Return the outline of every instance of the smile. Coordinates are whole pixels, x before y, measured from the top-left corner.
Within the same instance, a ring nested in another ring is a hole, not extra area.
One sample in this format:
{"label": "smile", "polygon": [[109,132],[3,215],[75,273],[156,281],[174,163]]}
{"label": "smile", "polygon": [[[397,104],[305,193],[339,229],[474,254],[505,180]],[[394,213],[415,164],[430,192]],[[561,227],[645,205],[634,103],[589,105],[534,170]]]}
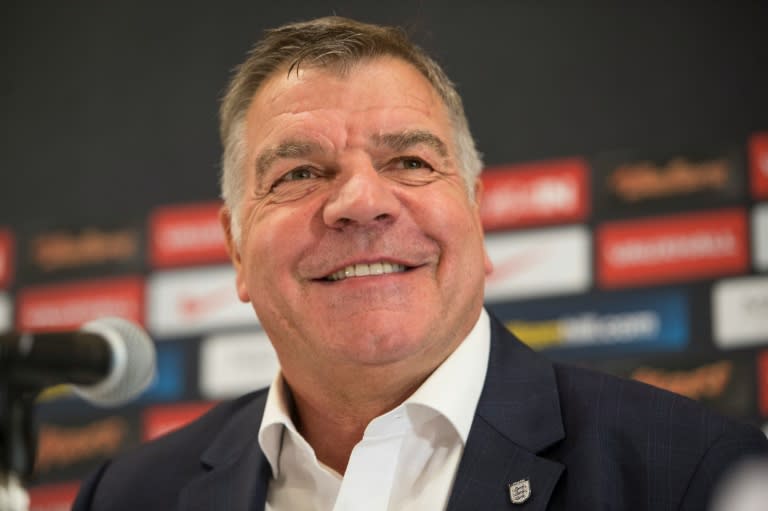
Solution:
{"label": "smile", "polygon": [[357,277],[405,272],[407,266],[400,264],[395,264],[384,262],[378,262],[369,264],[357,264],[348,266],[326,277],[326,280],[333,281],[338,281],[353,277]]}

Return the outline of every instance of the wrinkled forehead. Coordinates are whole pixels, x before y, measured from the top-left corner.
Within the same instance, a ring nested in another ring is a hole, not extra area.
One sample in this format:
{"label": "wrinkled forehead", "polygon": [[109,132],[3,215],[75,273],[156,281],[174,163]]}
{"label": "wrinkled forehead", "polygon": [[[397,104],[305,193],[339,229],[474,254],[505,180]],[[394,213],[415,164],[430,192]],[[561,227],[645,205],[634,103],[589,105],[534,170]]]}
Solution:
{"label": "wrinkled forehead", "polygon": [[413,129],[437,129],[441,137],[452,138],[453,130],[445,104],[426,78],[413,66],[403,60],[386,57],[362,61],[340,72],[336,67],[306,66],[290,70],[288,66],[270,76],[254,95],[247,114],[247,135],[252,142],[268,131],[270,126],[297,124],[311,120],[337,121],[343,119],[359,127],[367,126],[367,131],[386,128],[387,121],[399,118],[402,125],[399,129],[406,129],[408,123],[414,123]]}
{"label": "wrinkled forehead", "polygon": [[421,77],[423,84],[438,101],[453,124],[454,116],[450,104],[439,88],[430,80],[429,76],[414,63],[400,56],[389,54],[370,56],[351,57],[347,56],[341,57],[332,54],[328,55],[302,59],[296,58],[288,59],[267,76],[251,96],[250,108],[261,93],[278,83],[298,78],[308,71],[318,72],[344,80],[354,78],[355,71],[372,64],[389,64],[396,74],[414,73]]}

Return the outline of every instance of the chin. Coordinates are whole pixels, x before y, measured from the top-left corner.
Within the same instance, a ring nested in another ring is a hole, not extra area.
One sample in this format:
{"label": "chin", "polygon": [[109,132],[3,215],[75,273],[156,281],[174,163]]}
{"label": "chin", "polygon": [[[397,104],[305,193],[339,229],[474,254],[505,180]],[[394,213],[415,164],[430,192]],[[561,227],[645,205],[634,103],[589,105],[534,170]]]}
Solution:
{"label": "chin", "polygon": [[358,332],[347,330],[338,338],[341,342],[337,347],[340,355],[350,361],[365,365],[383,365],[392,364],[416,357],[422,352],[428,343],[427,332],[415,331],[404,331],[401,327],[394,331],[391,322],[388,329],[365,328]]}

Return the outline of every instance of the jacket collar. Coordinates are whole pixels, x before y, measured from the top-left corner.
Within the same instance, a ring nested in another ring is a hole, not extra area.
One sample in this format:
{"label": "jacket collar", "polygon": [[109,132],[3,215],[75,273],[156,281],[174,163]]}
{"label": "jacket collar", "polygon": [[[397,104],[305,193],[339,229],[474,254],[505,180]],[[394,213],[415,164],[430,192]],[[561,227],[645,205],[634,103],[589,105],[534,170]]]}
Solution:
{"label": "jacket collar", "polygon": [[[556,484],[565,467],[542,456],[543,451],[565,437],[554,369],[550,362],[520,342],[496,318],[491,319],[491,346],[487,377],[470,433],[458,470],[448,507],[449,511],[476,509],[500,509],[541,510],[546,508]],[[530,484],[530,496],[523,504],[511,507],[510,485],[526,479]]]}
{"label": "jacket collar", "polygon": [[264,509],[271,469],[257,442],[259,426],[262,420],[267,393],[262,392],[241,408],[234,414],[201,457],[201,463],[205,471],[201,476],[191,481],[181,492],[179,502],[179,511],[206,511],[213,510],[240,511],[255,511]]}
{"label": "jacket collar", "polygon": [[[519,481],[529,480],[531,494],[524,504],[513,507],[522,511],[544,510],[565,467],[542,456],[543,451],[565,437],[554,369],[551,363],[520,342],[497,320],[491,316],[491,343],[487,376],[449,500],[448,511],[479,509],[508,509],[510,505],[509,485]],[[262,392],[236,412],[203,455],[201,461],[207,471],[188,485],[181,493],[179,511],[199,511],[217,509],[232,511],[255,511],[264,509],[271,470],[256,438],[266,402],[266,392]]]}

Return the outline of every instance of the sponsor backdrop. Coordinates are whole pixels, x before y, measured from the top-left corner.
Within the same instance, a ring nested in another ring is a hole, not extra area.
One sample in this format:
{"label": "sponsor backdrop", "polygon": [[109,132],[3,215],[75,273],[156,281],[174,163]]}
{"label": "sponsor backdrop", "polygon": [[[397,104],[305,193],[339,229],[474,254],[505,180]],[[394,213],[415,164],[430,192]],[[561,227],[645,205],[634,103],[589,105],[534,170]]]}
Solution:
{"label": "sponsor backdrop", "polygon": [[92,318],[116,314],[142,324],[157,342],[159,374],[138,401],[117,409],[98,409],[77,399],[64,388],[48,389],[38,407],[40,445],[32,491],[33,509],[67,509],[81,478],[106,458],[193,420],[216,402],[268,384],[277,367],[275,355],[249,306],[238,301],[217,218],[215,102],[228,71],[264,26],[331,12],[404,25],[443,61],[465,96],[469,116],[486,159],[482,215],[494,271],[487,281],[486,305],[529,345],[554,357],[660,386],[768,430],[768,95],[768,82],[751,73],[768,47],[755,9],[647,12],[643,10],[551,10],[526,7],[447,9],[421,1],[415,11],[396,2],[391,8],[338,6],[311,7],[305,2],[286,2],[268,13],[244,3],[225,13],[210,7],[179,10],[41,9],[20,7],[10,12],[13,56],[11,98],[4,162],[0,227],[0,331],[71,329]]}

